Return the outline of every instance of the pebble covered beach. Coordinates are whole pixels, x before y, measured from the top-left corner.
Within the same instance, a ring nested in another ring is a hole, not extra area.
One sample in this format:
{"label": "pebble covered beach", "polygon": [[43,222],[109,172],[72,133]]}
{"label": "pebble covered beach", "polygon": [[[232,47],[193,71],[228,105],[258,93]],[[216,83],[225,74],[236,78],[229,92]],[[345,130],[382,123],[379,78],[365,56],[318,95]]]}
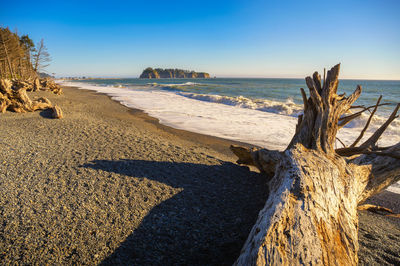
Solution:
{"label": "pebble covered beach", "polygon": [[[162,265],[183,264],[206,265],[231,265],[239,255],[242,246],[268,196],[268,188],[263,176],[235,163],[235,158],[229,151],[231,141],[175,129],[158,124],[157,120],[138,110],[133,110],[113,101],[107,96],[88,91],[65,87],[63,96],[51,95],[46,92],[33,92],[30,96],[45,96],[63,109],[65,117],[61,119],[50,119],[45,111],[21,114],[8,112],[0,115],[0,261],[4,264],[79,264]],[[400,224],[398,219],[361,211],[359,224],[360,246],[359,259],[361,264],[380,265],[400,264]],[[386,192],[371,199],[370,203],[384,204],[391,197]],[[387,204],[399,213],[399,197],[395,197]]]}

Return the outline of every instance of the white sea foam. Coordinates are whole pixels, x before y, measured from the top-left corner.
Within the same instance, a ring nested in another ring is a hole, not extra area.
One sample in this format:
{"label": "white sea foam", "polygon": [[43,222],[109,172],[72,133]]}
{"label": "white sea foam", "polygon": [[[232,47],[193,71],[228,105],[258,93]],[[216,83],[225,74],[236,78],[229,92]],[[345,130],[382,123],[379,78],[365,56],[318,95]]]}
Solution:
{"label": "white sea foam", "polygon": [[292,99],[288,98],[285,102],[280,102],[271,100],[261,99],[251,99],[241,96],[234,97],[217,95],[205,94],[189,93],[183,92],[179,92],[176,94],[186,97],[198,100],[205,101],[213,102],[228,105],[237,106],[242,108],[246,108],[250,109],[279,114],[286,115],[296,116],[302,112],[302,106],[294,103]]}
{"label": "white sea foam", "polygon": [[[185,94],[167,91],[157,90],[131,89],[127,88],[98,86],[75,82],[64,82],[63,85],[77,86],[109,95],[115,100],[128,107],[140,109],[152,116],[158,118],[162,124],[177,128],[243,142],[271,149],[283,150],[290,141],[295,131],[297,118],[289,115],[299,111],[300,107],[289,101],[285,103],[269,102],[255,103],[244,98],[236,97],[227,97],[211,95],[205,95]],[[362,129],[368,116],[364,115],[359,119],[339,131],[338,138],[347,145],[352,143]],[[396,121],[384,134],[378,145],[387,146],[400,142],[400,122]],[[363,138],[363,141],[370,136],[377,127],[386,120],[377,116]],[[400,193],[400,187],[391,187],[393,192]],[[277,110],[281,108],[285,115],[279,114]],[[338,141],[337,146],[342,147]],[[259,107],[264,105],[264,109]]]}

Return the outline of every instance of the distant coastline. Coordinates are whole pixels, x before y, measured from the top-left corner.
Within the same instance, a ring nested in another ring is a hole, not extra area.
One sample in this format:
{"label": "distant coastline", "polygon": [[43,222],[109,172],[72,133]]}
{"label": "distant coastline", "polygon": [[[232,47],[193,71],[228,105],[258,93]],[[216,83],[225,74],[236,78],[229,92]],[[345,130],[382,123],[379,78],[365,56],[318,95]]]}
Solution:
{"label": "distant coastline", "polygon": [[154,69],[150,67],[147,67],[142,73],[139,78],[146,79],[170,78],[210,78],[210,77],[209,73],[203,72],[198,72],[179,69],[166,69],[158,68]]}

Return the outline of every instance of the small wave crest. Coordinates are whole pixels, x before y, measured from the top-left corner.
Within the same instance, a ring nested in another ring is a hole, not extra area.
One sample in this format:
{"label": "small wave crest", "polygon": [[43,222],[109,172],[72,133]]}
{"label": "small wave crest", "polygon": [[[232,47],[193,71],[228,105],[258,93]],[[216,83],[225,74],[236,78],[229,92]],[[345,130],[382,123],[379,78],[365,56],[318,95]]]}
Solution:
{"label": "small wave crest", "polygon": [[[208,94],[202,94],[183,92],[177,92],[176,94],[189,98],[203,101],[216,103],[262,111],[295,117],[303,113],[303,106],[294,102],[292,98],[288,98],[285,102],[263,99],[252,99],[242,96],[237,96],[237,97]],[[345,128],[363,128],[369,118],[369,113],[362,113],[361,115],[346,125]],[[387,117],[379,115],[374,115],[368,129],[369,132],[376,131],[382,124],[386,122]],[[388,127],[386,131],[389,135],[400,135],[400,120],[394,120]],[[350,115],[350,112],[345,115]]]}
{"label": "small wave crest", "polygon": [[146,84],[155,87],[170,87],[175,88],[173,87],[195,86],[200,86],[204,85],[204,84],[193,82],[189,82],[173,84],[162,84],[154,82],[155,83],[148,83]]}
{"label": "small wave crest", "polygon": [[[127,87],[121,84],[109,84],[104,86],[107,86],[105,87],[116,88],[123,88]],[[96,87],[96,84],[95,85]]]}

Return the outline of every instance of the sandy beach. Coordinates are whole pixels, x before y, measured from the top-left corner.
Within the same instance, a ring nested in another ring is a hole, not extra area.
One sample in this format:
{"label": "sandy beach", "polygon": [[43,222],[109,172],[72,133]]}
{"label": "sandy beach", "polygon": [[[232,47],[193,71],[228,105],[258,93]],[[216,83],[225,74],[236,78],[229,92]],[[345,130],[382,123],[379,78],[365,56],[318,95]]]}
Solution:
{"label": "sandy beach", "polygon": [[[235,157],[228,151],[232,141],[171,128],[159,124],[157,120],[140,111],[127,108],[104,95],[68,87],[60,97],[46,92],[29,93],[31,97],[45,96],[64,110],[65,118],[57,120],[49,119],[46,111],[22,114],[8,112],[0,115],[0,239],[0,261],[4,264],[73,264],[136,265],[231,265],[239,255],[242,246],[268,196],[268,188],[263,176],[235,163]],[[360,244],[359,260],[361,265],[400,265],[400,219],[361,211],[359,228]],[[400,213],[400,195],[385,191],[367,202],[379,204]]]}

